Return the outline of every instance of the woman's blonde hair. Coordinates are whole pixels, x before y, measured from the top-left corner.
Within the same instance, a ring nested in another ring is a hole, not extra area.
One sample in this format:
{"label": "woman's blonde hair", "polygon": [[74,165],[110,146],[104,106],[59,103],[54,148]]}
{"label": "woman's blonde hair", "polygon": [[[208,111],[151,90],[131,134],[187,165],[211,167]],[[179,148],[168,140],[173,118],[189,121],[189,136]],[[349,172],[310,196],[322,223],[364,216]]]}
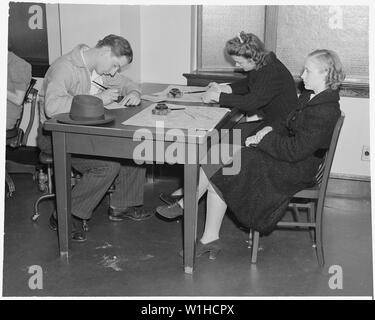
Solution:
{"label": "woman's blonde hair", "polygon": [[340,85],[341,85],[345,78],[345,73],[344,73],[342,64],[338,56],[334,51],[325,49],[320,49],[314,51],[307,56],[313,58],[322,64],[324,69],[327,71],[326,83],[329,88],[334,90],[338,89]]}
{"label": "woman's blonde hair", "polygon": [[236,37],[231,39],[227,41],[225,48],[227,54],[237,56],[241,56],[248,59],[252,59],[254,61],[257,70],[264,66],[266,63],[265,59],[268,53],[265,49],[264,43],[255,35],[251,33],[246,33],[242,31]]}

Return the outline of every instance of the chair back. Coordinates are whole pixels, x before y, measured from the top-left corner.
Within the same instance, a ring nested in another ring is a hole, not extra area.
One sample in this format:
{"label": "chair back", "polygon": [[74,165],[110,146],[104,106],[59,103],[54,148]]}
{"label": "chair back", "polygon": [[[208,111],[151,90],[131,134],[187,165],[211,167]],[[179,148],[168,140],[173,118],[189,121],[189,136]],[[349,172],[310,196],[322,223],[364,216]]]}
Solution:
{"label": "chair back", "polygon": [[26,127],[24,135],[22,141],[21,145],[24,146],[26,146],[29,135],[33,126],[36,112],[36,107],[38,95],[38,90],[37,90],[34,88],[33,87],[30,91],[31,98],[30,99],[30,104],[31,102],[30,109],[30,115],[27,127]]}
{"label": "chair back", "polygon": [[17,121],[16,126],[18,129],[20,125],[23,117],[24,107],[24,105],[28,102],[30,102],[30,100],[29,96],[33,89],[36,83],[36,79],[32,78],[28,87],[25,93],[25,95],[22,104],[21,103],[22,108],[20,117]]}
{"label": "chair back", "polygon": [[330,173],[335,153],[342,126],[344,121],[345,115],[342,111],[341,115],[338,119],[334,129],[329,148],[325,156],[325,159],[318,171],[316,178],[317,183],[320,187],[319,200],[323,200],[320,197],[325,195],[328,183]]}
{"label": "chair back", "polygon": [[[27,140],[33,124],[35,116],[35,111],[38,92],[34,87],[36,83],[36,79],[32,78],[28,87],[25,93],[24,99],[21,105],[21,113],[19,119],[17,119],[15,126],[12,128],[7,130],[6,134],[6,138],[9,139],[9,143],[7,141],[7,145],[9,145],[14,148],[26,145]],[[31,103],[30,116],[27,127],[25,133],[20,127],[24,113],[24,105],[29,102]]]}

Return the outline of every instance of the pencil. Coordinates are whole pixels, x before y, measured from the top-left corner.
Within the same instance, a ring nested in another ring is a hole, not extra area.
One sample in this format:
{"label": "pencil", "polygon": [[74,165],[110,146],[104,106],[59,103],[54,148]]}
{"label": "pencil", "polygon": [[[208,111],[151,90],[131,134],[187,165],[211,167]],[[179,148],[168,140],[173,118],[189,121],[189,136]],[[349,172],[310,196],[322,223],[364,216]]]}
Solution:
{"label": "pencil", "polygon": [[108,90],[108,88],[100,84],[95,81],[92,81],[93,83],[97,85],[104,90]]}
{"label": "pencil", "polygon": [[202,93],[207,91],[205,90],[201,90],[203,91],[197,91],[183,92],[185,94],[198,93]]}

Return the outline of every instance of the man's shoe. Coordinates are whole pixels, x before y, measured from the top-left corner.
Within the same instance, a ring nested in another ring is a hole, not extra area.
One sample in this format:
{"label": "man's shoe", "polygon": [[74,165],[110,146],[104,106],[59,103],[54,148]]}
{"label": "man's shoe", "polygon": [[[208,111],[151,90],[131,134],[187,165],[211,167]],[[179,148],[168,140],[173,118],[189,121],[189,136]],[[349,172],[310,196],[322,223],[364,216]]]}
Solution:
{"label": "man's shoe", "polygon": [[85,242],[87,240],[86,235],[84,231],[72,231],[72,241],[77,242]]}
{"label": "man's shoe", "polygon": [[118,221],[122,221],[125,219],[131,219],[135,221],[141,221],[146,220],[153,216],[153,210],[145,208],[146,207],[140,206],[137,207],[135,206],[131,207],[125,208],[117,208],[109,207],[108,214],[110,220],[118,222]]}
{"label": "man's shoe", "polygon": [[183,195],[176,195],[164,193],[160,193],[159,198],[164,202],[169,205],[171,205],[183,198]]}
{"label": "man's shoe", "polygon": [[176,202],[171,205],[158,206],[156,210],[159,215],[168,219],[174,219],[183,215],[183,210],[181,206],[180,206],[178,202]]}
{"label": "man's shoe", "polygon": [[[72,241],[77,242],[83,242],[87,240],[86,235],[83,229],[83,221],[80,219],[72,215],[71,217],[72,223],[72,230],[73,228],[72,235]],[[54,211],[51,215],[49,221],[49,226],[53,231],[57,231],[58,225],[58,221],[56,217],[56,212]]]}

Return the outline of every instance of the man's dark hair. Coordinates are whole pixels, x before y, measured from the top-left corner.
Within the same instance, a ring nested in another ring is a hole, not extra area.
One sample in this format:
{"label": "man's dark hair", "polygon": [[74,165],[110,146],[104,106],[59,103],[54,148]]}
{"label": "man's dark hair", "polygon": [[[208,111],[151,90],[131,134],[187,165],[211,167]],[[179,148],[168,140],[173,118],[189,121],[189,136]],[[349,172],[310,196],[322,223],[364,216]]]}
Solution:
{"label": "man's dark hair", "polygon": [[117,57],[126,56],[128,59],[129,63],[131,63],[133,59],[133,52],[129,42],[124,38],[116,35],[110,34],[101,40],[100,39],[95,47],[100,48],[106,46],[111,48],[112,54],[116,56]]}

